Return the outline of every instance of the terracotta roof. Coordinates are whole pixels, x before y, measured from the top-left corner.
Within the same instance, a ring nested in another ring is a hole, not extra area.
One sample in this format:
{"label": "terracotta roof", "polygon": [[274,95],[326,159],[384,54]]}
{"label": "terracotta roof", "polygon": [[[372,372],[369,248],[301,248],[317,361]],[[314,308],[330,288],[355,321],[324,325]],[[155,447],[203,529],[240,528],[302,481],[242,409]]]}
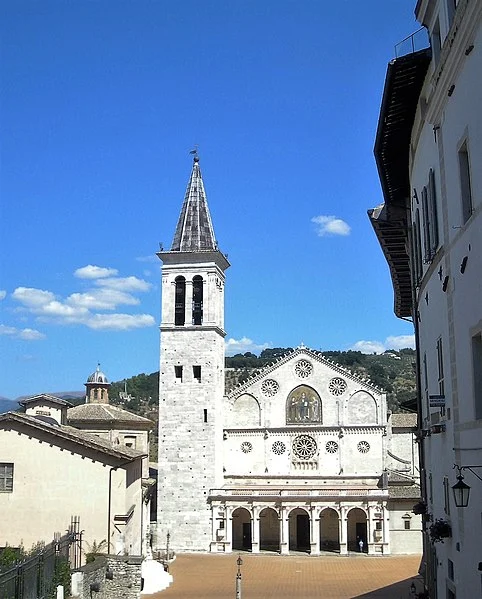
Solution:
{"label": "terracotta roof", "polygon": [[409,486],[389,486],[389,498],[392,499],[402,498],[409,499],[420,500],[421,496],[421,490],[419,486],[415,485]]}
{"label": "terracotta roof", "polygon": [[108,404],[90,403],[86,403],[70,408],[67,413],[68,423],[85,421],[86,422],[92,422],[96,421],[106,423],[118,422],[116,423],[143,424],[148,428],[153,425],[153,421],[123,409],[119,407]]}
{"label": "terracotta roof", "polygon": [[415,428],[417,425],[417,414],[410,413],[410,414],[401,413],[391,414],[391,422],[392,428]]}
{"label": "terracotta roof", "polygon": [[134,459],[146,456],[147,454],[125,446],[111,443],[109,440],[79,430],[73,427],[49,423],[32,416],[15,412],[8,412],[0,415],[0,422],[15,422],[69,441],[121,459]]}

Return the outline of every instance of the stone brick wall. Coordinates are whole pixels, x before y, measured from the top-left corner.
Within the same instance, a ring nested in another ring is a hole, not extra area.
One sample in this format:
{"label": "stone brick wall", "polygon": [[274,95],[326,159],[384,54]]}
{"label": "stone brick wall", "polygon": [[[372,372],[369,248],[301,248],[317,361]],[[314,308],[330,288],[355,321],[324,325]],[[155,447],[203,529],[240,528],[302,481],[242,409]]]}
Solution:
{"label": "stone brick wall", "polygon": [[72,577],[72,596],[81,599],[139,599],[141,590],[141,566],[143,558],[139,556],[100,556],[93,562],[86,565],[75,572]]}

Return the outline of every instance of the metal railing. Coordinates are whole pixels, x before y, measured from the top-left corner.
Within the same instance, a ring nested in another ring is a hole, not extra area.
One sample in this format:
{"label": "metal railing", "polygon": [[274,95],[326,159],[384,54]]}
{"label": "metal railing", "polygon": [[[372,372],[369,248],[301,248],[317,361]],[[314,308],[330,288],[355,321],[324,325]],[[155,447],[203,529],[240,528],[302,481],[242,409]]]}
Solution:
{"label": "metal railing", "polygon": [[430,46],[427,31],[425,27],[422,27],[396,44],[395,47],[395,57],[398,58],[424,49]]}
{"label": "metal railing", "polygon": [[60,584],[58,577],[61,569],[69,569],[79,567],[81,554],[81,541],[82,533],[77,530],[71,530],[61,538],[58,534],[52,543],[42,547],[34,554],[12,565],[0,569],[0,599],[47,599],[54,598],[56,584]]}

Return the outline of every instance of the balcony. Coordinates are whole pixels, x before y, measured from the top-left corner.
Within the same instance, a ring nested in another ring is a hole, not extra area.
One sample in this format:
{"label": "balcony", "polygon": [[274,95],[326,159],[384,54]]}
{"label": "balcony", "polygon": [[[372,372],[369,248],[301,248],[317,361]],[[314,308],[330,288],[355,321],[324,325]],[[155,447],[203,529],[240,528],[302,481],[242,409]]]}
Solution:
{"label": "balcony", "polygon": [[374,148],[374,153],[385,204],[367,212],[389,266],[394,289],[394,312],[399,317],[411,317],[412,301],[410,263],[408,252],[408,229],[407,214],[410,196],[409,163],[409,151],[412,128],[420,94],[431,58],[430,48],[414,51],[421,33],[416,32],[396,46],[396,52],[401,53],[404,47],[411,52],[396,57],[388,65]]}

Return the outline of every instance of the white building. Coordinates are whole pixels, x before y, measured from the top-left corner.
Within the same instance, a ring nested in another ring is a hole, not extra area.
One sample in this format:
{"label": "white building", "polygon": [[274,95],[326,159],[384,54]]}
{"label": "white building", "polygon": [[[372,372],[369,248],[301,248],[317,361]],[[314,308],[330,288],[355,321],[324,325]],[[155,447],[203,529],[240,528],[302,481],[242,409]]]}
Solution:
{"label": "white building", "polygon": [[[54,533],[66,531],[74,515],[84,533],[84,550],[105,540],[108,553],[126,555],[146,555],[149,549],[150,496],[155,481],[149,478],[148,459],[148,431],[154,426],[152,421],[109,404],[109,383],[105,375],[98,369],[88,377],[86,385],[86,403],[74,407],[68,402],[50,395],[42,394],[23,400],[24,414],[13,412],[0,415],[0,508],[4,516],[0,532],[0,545],[23,546],[27,549],[39,541],[51,542]],[[32,497],[35,501],[34,517],[32,515]]]}
{"label": "white building", "polygon": [[[394,60],[389,64],[379,122],[375,151],[385,203],[369,213],[390,268],[395,294],[395,313],[401,317],[413,317],[417,341],[419,372],[419,411],[423,496],[426,512],[425,541],[426,583],[431,597],[467,599],[481,596],[482,570],[480,553],[482,482],[474,475],[482,465],[482,227],[482,170],[479,165],[482,154],[482,33],[481,28],[482,2],[478,0],[418,0],[415,16],[428,31],[431,49],[415,52]],[[463,468],[461,472],[472,489],[468,507],[456,507],[451,487],[457,482],[453,464]],[[437,529],[447,536],[441,544],[436,537]]]}
{"label": "white building", "polygon": [[298,348],[224,396],[224,272],[230,264],[217,246],[208,209],[197,155],[171,249],[158,254],[163,262],[159,426],[159,463],[157,548],[165,548],[168,532],[173,550],[227,552],[238,550],[306,551],[316,555],[327,549],[345,554],[358,548],[360,538],[368,554],[414,553],[421,552],[420,517],[411,513],[413,505],[420,499],[417,447],[414,443],[415,415],[388,415],[384,392],[304,346]]}

